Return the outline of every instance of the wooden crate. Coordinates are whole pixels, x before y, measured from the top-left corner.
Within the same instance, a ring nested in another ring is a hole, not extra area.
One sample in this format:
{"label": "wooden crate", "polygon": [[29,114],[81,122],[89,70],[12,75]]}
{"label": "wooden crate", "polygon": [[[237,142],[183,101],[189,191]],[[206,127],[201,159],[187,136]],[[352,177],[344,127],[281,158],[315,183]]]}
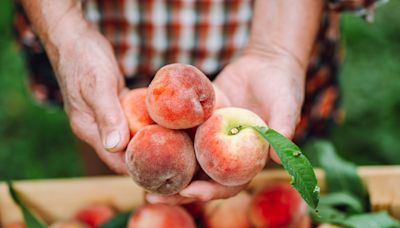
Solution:
{"label": "wooden crate", "polygon": [[[103,202],[108,203],[114,206],[119,210],[123,211],[140,206],[143,202],[144,191],[138,186],[128,177],[112,177],[71,178],[67,179],[40,180],[30,181],[18,181],[14,183],[17,191],[27,204],[43,217],[46,222],[51,223],[57,220],[68,218],[80,208],[89,204],[97,202]],[[365,182],[369,192],[373,211],[386,209],[395,217],[400,219],[400,166],[369,166],[369,167],[359,167],[359,173]],[[4,225],[18,221],[22,221],[21,213],[11,199],[4,183],[0,183],[0,225]],[[276,181],[289,181],[290,179],[284,170],[269,170],[261,172],[249,185],[249,190],[255,190],[268,183]],[[325,191],[324,178],[324,174],[320,170],[316,170],[322,193]]]}

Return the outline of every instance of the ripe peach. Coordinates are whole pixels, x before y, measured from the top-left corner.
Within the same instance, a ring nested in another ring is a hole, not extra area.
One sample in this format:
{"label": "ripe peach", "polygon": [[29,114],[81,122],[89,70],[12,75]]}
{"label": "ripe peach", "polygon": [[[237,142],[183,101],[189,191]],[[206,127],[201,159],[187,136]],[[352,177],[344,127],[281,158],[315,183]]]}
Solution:
{"label": "ripe peach", "polygon": [[125,113],[128,123],[130,131],[132,138],[138,130],[147,125],[154,123],[147,112],[146,103],[147,88],[140,88],[134,89],[129,91],[121,100],[122,107]]}
{"label": "ripe peach", "polygon": [[249,216],[252,224],[257,227],[265,227],[278,228],[286,227],[301,228],[310,227],[310,222],[307,211],[307,206],[297,191],[290,185],[286,183],[280,183],[265,187],[255,194],[250,205]]}
{"label": "ripe peach", "polygon": [[181,64],[171,64],[163,67],[158,71],[148,88],[147,99],[147,107],[150,117],[158,124],[167,128],[174,129],[185,129],[194,127],[204,122],[211,114],[214,108],[215,102],[215,94],[212,83],[201,71],[191,65]]}
{"label": "ripe peach", "polygon": [[245,192],[242,192],[237,195],[228,199],[211,201],[206,204],[204,212],[204,223],[206,227],[211,228],[233,228],[231,227],[240,228],[250,228],[251,226],[250,222],[248,218],[248,211],[251,200],[251,198],[249,194]]}
{"label": "ripe peach", "polygon": [[4,228],[25,228],[26,227],[24,223],[11,223],[13,224],[9,224],[3,227]]}
{"label": "ripe peach", "polygon": [[148,191],[161,194],[175,194],[188,185],[194,174],[196,167],[196,159],[194,153],[193,144],[191,139],[184,131],[168,129],[157,125],[150,125],[140,129],[131,140],[127,148],[125,160],[128,171],[134,180]]}
{"label": "ripe peach", "polygon": [[133,214],[129,220],[128,224],[128,228],[164,228],[196,228],[193,220],[187,212],[182,208],[178,206],[174,206],[162,204],[149,204],[140,208]]}
{"label": "ripe peach", "polygon": [[220,184],[228,186],[235,186],[242,185],[250,181],[258,172],[262,170],[266,162],[268,153],[268,144],[254,129],[245,126],[266,126],[263,120],[254,113],[248,110],[240,108],[223,108],[215,111],[207,121],[198,127],[195,137],[195,151],[198,162],[207,175]]}
{"label": "ripe peach", "polygon": [[108,205],[104,204],[95,204],[88,206],[81,209],[74,215],[74,218],[79,221],[93,228],[98,227],[102,224],[106,222],[110,219],[115,216],[116,213],[114,209]]}
{"label": "ripe peach", "polygon": [[78,221],[72,220],[66,220],[64,221],[60,221],[53,224],[48,227],[50,228],[89,228],[89,226],[85,224]]}

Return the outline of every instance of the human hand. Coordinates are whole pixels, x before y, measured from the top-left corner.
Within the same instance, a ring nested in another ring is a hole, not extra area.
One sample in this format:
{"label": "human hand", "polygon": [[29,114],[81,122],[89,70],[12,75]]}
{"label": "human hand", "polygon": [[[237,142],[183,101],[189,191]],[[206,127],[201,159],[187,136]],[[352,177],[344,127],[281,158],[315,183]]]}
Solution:
{"label": "human hand", "polygon": [[212,180],[201,170],[193,179],[194,179],[190,184],[178,193],[173,195],[166,196],[152,193],[146,193],[145,197],[148,202],[153,203],[162,203],[174,205],[179,204],[185,204],[198,201],[204,202],[217,199],[223,199],[231,197],[237,194],[241,191],[247,187],[247,184],[233,187],[224,186]]}
{"label": "human hand", "polygon": [[[266,121],[267,125],[289,138],[293,137],[296,125],[300,119],[301,109],[304,97],[304,85],[305,73],[300,64],[297,64],[295,60],[289,56],[267,55],[262,55],[250,53],[244,55],[232,63],[226,66],[214,82],[228,98],[232,106],[246,108],[256,113]],[[276,153],[270,149],[270,157],[276,162],[281,163]]]}
{"label": "human hand", "polygon": [[50,59],[54,68],[63,98],[64,104],[64,108],[69,118],[71,127],[76,136],[90,145],[95,149],[99,157],[114,171],[120,173],[126,173],[126,168],[124,162],[124,150],[129,140],[129,133],[127,121],[122,110],[119,97],[124,92],[124,83],[122,75],[119,69],[111,47],[107,40],[96,30],[87,25],[84,29],[74,31],[76,34],[72,36],[68,36],[57,39],[57,43],[50,50]]}

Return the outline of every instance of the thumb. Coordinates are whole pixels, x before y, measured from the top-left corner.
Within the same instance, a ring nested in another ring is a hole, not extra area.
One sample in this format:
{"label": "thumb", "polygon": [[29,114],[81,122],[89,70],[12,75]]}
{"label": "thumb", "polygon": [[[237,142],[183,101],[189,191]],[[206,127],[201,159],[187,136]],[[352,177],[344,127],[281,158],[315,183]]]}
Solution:
{"label": "thumb", "polygon": [[[270,120],[268,122],[268,126],[284,136],[290,139],[292,139],[294,135],[296,124],[298,120],[298,115],[288,115],[282,114],[286,112],[277,112],[277,114],[271,116]],[[271,147],[270,150],[270,156],[272,160],[279,164],[281,164],[281,162],[275,150]]]}
{"label": "thumb", "polygon": [[91,96],[92,98],[87,102],[92,109],[94,113],[95,118],[100,136],[103,148],[110,152],[119,152],[124,150],[129,142],[130,136],[128,125],[127,121],[125,116],[119,99],[116,91],[111,89],[105,89],[97,96]]}

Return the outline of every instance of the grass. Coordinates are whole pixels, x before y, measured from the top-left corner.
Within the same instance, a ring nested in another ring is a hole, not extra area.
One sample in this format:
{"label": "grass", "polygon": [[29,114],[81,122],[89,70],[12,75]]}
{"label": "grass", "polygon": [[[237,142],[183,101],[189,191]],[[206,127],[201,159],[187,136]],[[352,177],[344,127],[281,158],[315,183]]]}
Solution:
{"label": "grass", "polygon": [[[339,152],[344,156],[359,164],[400,164],[400,82],[399,78],[400,68],[400,1],[393,0],[378,10],[375,23],[371,25],[354,16],[348,15],[344,16],[342,22],[343,36],[346,52],[341,77],[341,83],[343,95],[343,106],[346,111],[346,121],[336,127],[330,139],[337,147]],[[11,38],[10,30],[11,16],[11,1],[0,1],[0,64],[0,179],[16,179],[62,177],[76,176],[83,175],[75,140],[69,128],[66,116],[59,108],[47,106],[40,106],[33,101],[27,89],[26,72],[24,68],[23,60]]]}

